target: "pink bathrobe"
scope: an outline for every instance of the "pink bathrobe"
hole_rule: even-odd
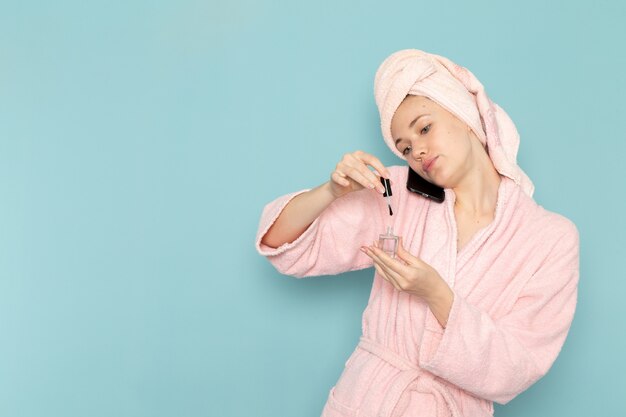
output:
[[[297,240],[274,249],[259,243],[286,204],[299,192],[281,197],[264,207],[257,236],[257,249],[282,273],[299,277],[334,274],[371,267],[374,263],[358,248],[372,243],[391,224],[407,250],[435,268],[453,290],[454,299],[446,327],[442,328],[424,301],[416,296],[398,290],[375,273],[369,301],[362,318],[362,337],[337,383],[330,391],[323,413],[324,417],[451,416],[481,417],[493,415],[493,402],[505,404],[546,374],[561,350],[572,321],[576,305],[579,270],[578,231],[571,221],[538,205],[509,178],[502,176],[493,223],[480,230],[458,253],[453,190],[445,189],[446,200],[439,204],[405,190],[407,167],[388,167],[392,175],[394,216],[390,218],[384,197],[374,191],[366,190],[351,193],[333,202]]]

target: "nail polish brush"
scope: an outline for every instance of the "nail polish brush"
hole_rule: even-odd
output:
[[[392,196],[392,192],[390,182],[390,180],[386,178],[381,177],[380,180],[383,185],[385,189],[384,195],[382,196],[386,198],[389,210],[390,217],[391,215],[392,217],[393,213],[391,205],[391,201],[390,197]]]

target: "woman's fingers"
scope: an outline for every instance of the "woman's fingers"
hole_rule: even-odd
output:
[[[360,172],[367,177],[371,184],[373,184],[380,193],[384,193],[385,189],[380,180],[379,175],[386,178],[390,178],[390,174],[388,171],[380,161],[379,159],[372,155],[361,151],[357,151],[351,154],[355,159],[359,161],[358,167]],[[371,166],[377,173],[371,171],[367,166]]]
[[[381,249],[374,245],[370,249],[372,259],[377,263],[381,264],[385,269],[391,271],[396,274],[401,275],[406,273],[407,266],[403,264],[398,259],[394,259]]]
[[[400,287],[396,281],[386,274],[386,273],[382,266],[376,263],[375,262],[374,266],[379,275],[384,279],[390,283],[395,289],[400,290]]]
[[[379,177],[367,167],[370,165],[378,171],[384,174],[387,171],[377,158],[361,151],[357,151],[350,154],[346,154],[342,160],[338,165],[338,170],[342,172],[365,188],[376,189],[383,194],[384,188],[380,182]]]
[[[392,269],[381,264],[382,265],[379,265],[383,271],[384,271],[387,278],[395,283],[395,287],[400,290],[404,290],[403,285],[405,281],[405,280],[402,275],[396,272]]]
[[[334,171],[331,175],[331,179],[336,183],[341,186],[346,187],[350,186],[350,181],[346,179],[344,175],[340,172],[338,171]]]
[[[399,258],[405,262],[410,265],[415,265],[420,263],[420,259],[412,255],[404,248],[402,238],[401,236],[399,239],[397,251],[398,258]]]
[[[379,159],[372,155],[364,152],[357,151],[360,158],[367,164],[371,166],[382,176],[388,179],[390,178],[390,174],[388,170],[384,166]]]
[[[376,188],[380,192],[384,192],[384,188],[380,182],[377,178],[365,165],[361,164],[362,165],[350,168],[346,171],[346,176],[351,178],[365,188],[373,189]]]
[[[381,194],[385,192],[384,188],[377,173],[385,177],[389,178],[389,172],[380,161],[379,159],[374,156],[361,151],[356,151],[344,155],[342,159],[336,166],[334,171],[331,176],[333,187],[333,194],[338,197],[352,191],[355,191],[364,188],[375,189]],[[375,168],[376,173],[372,171],[369,167]]]

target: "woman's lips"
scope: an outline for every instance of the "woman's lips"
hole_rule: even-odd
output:
[[[422,169],[426,172],[428,172],[432,167],[434,163],[437,159],[439,157],[435,157],[435,158],[430,159],[423,162],[422,167]]]

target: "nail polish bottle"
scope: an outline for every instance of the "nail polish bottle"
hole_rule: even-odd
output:
[[[398,236],[393,234],[393,229],[391,226],[387,226],[387,230],[385,234],[381,234],[379,237],[379,247],[390,256],[393,258],[395,258],[398,245]]]

